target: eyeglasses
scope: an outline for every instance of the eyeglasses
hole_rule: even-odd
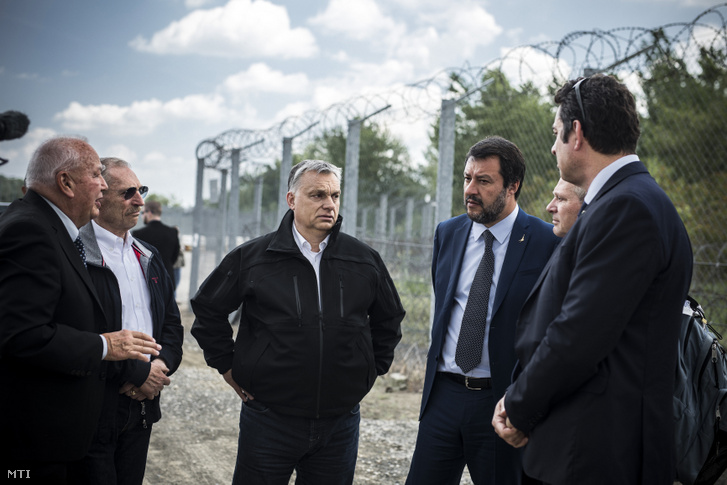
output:
[[[124,200],[128,200],[132,198],[136,194],[137,190],[143,199],[147,194],[148,192],[148,187],[146,186],[142,186],[137,189],[136,187],[131,187],[129,188],[125,191],[123,193]]]
[[[580,92],[580,85],[589,78],[583,78],[574,84],[573,89],[575,90],[577,101],[584,119],[580,121],[584,128],[586,116]]]

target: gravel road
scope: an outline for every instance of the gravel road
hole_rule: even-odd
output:
[[[230,484],[236,456],[240,400],[217,372],[205,365],[201,350],[188,332],[191,316],[185,311],[183,317],[187,331],[185,336],[184,357],[182,364],[172,378],[172,384],[162,392],[162,419],[153,429],[144,485],[172,484],[187,485]],[[403,484],[407,475],[417,433],[417,415],[421,394],[414,392],[386,392],[386,379],[379,379],[375,387],[362,403],[359,453],[354,483],[358,485],[388,485]],[[472,484],[466,476],[461,483]]]

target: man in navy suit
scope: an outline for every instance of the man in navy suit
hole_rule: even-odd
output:
[[[467,213],[440,223],[435,234],[433,248],[432,277],[436,301],[421,407],[419,431],[407,483],[414,485],[459,483],[465,463],[475,484],[520,484],[521,470],[520,453],[496,436],[490,422],[496,403],[510,383],[515,362],[514,347],[515,323],[522,304],[559,241],[553,233],[551,225],[525,213],[517,204],[525,173],[525,165],[522,154],[514,144],[500,137],[489,137],[474,145],[467,154],[464,172],[464,200]],[[474,320],[480,332],[474,340],[475,357],[466,364],[459,358],[460,336],[469,334],[463,321],[468,320],[468,296],[479,291],[486,293],[484,307]],[[493,258],[492,266],[485,277],[477,270],[489,244]],[[489,290],[472,290],[481,283],[487,283]]]
[[[556,138],[553,149],[563,180],[588,189],[581,215],[563,240],[526,301],[519,320],[516,350],[519,360],[519,375],[498,405],[492,421],[499,435],[515,446],[525,446],[523,461],[526,473],[549,484],[673,484],[674,476],[673,392],[681,309],[691,281],[692,253],[688,236],[675,207],[634,153],[640,132],[634,99],[628,89],[611,77],[599,75],[566,83],[554,97],[559,107],[553,128]]]

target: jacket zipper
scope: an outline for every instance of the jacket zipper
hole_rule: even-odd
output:
[[[298,326],[301,327],[302,325],[302,310],[300,297],[299,293],[298,282],[298,278],[295,274],[293,277],[295,297],[296,301],[296,305],[298,320]]]
[[[344,300],[343,296],[344,294],[344,290],[343,275],[339,273],[340,301],[340,316],[342,320],[344,317]]]

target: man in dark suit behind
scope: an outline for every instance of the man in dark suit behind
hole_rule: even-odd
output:
[[[498,407],[492,421],[499,435],[515,446],[524,446],[524,471],[548,484],[673,484],[674,474],[673,392],[681,309],[691,281],[692,253],[687,233],[674,206],[634,153],[640,132],[634,99],[628,89],[611,77],[600,75],[566,83],[554,97],[559,107],[553,128],[556,139],[553,148],[563,180],[588,189],[584,209],[547,266],[524,305],[518,325],[516,348],[520,366],[517,378]]]
[[[97,296],[75,240],[81,227],[97,216],[100,201],[106,188],[98,155],[90,145],[78,138],[54,138],[42,144],[35,152],[29,164],[26,177],[27,191],[24,197],[13,202],[0,218],[0,386],[3,396],[0,402],[0,474],[23,470],[33,479],[46,483],[65,484],[67,473],[86,453],[97,425],[102,402],[106,366],[102,361],[134,359],[149,360],[143,354],[158,355],[159,347],[149,335],[128,330],[113,332]]]
[[[156,201],[147,201],[145,205],[143,216],[145,227],[131,232],[133,236],[155,247],[159,252],[161,256],[165,267],[172,281],[175,288],[176,284],[173,267],[178,257],[180,250],[179,235],[177,229],[166,225],[161,222],[162,206],[160,202]]]
[[[475,484],[518,484],[521,478],[520,453],[496,436],[490,422],[496,403],[510,383],[515,361],[514,347],[515,323],[523,302],[559,241],[550,225],[518,208],[517,200],[524,180],[525,164],[521,152],[514,144],[500,137],[489,137],[474,145],[467,154],[464,172],[464,199],[467,213],[443,222],[437,227],[433,247],[432,278],[436,301],[421,407],[419,430],[407,484],[458,484],[466,463]],[[465,369],[458,364],[460,343],[468,339],[462,337],[465,317],[477,291],[471,291],[477,280],[489,280],[491,287],[480,291],[490,296],[475,321],[481,332],[473,339],[475,355]],[[485,237],[490,238],[494,262],[489,278],[482,277],[477,270],[486,249]]]

